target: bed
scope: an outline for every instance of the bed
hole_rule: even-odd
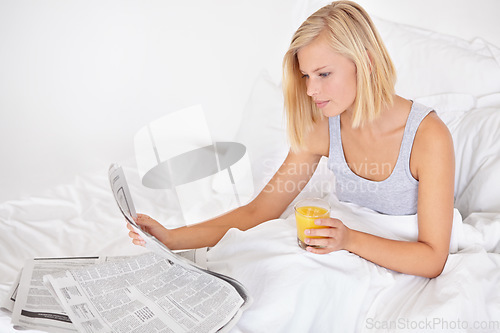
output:
[[[372,15],[395,63],[398,74],[396,89],[400,95],[433,107],[449,128],[453,136],[456,158],[455,207],[450,254],[442,275],[433,279],[405,275],[378,266],[346,251],[340,251],[323,256],[307,253],[298,247],[292,205],[278,219],[266,222],[248,231],[231,229],[217,245],[207,251],[207,268],[234,277],[244,284],[254,299],[252,306],[246,310],[232,332],[380,332],[409,331],[500,332],[500,47],[479,35],[466,39],[426,28],[401,23]],[[8,198],[8,186],[1,190],[5,199],[0,206],[0,299],[4,298],[26,259],[37,257],[57,257],[107,255],[131,255],[143,253],[145,249],[132,245],[127,235],[125,223],[113,201],[107,177],[107,165],[118,161],[124,168],[137,210],[158,219],[168,227],[178,227],[181,214],[172,191],[151,189],[143,186],[135,157],[129,148],[95,170],[84,170],[62,185],[57,181],[35,194]],[[272,51],[266,59],[258,58],[258,64],[251,68],[251,82],[235,86],[248,89],[237,97],[244,100],[241,106],[228,108],[239,114],[230,116],[223,110],[220,116],[232,122],[232,130],[219,136],[216,125],[211,127],[213,136],[220,141],[234,141],[245,145],[249,168],[234,174],[236,183],[251,179],[252,192],[244,198],[247,202],[263,187],[283,160],[288,150],[285,137],[280,80],[280,55],[287,43],[271,48],[272,37],[258,43],[261,52]],[[332,185],[333,176],[322,159],[316,173],[298,198],[319,197],[327,199],[332,206],[332,214],[342,219],[349,227],[394,239],[413,240],[417,237],[416,216],[385,216],[364,208],[337,201]],[[302,1],[284,8],[284,3],[271,4],[257,1],[252,13],[269,18],[271,13],[281,13],[278,35],[290,34],[306,16],[328,1]],[[222,186],[215,177],[203,183],[210,206],[221,205],[232,189]],[[14,332],[9,313],[0,312],[0,332]],[[231,13],[252,7],[245,1],[240,5],[217,2],[213,11],[227,5]],[[210,217],[215,212],[202,210],[192,221]],[[487,30],[500,31],[499,23],[486,22]],[[120,144],[132,147],[133,132],[127,131],[128,139]],[[471,26],[482,20],[471,17],[462,24]],[[150,121],[155,114],[149,113],[140,126]],[[141,15],[154,15],[152,11],[144,10]],[[169,10],[157,4],[159,12]],[[470,6],[461,0],[459,6]],[[387,9],[392,3],[383,1]]]

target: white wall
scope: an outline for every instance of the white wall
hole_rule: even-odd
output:
[[[141,126],[169,112],[201,102],[206,112],[214,140],[230,140],[238,128],[230,125],[238,122],[253,81],[267,56],[262,50],[271,51],[289,42],[279,34],[287,25],[275,26],[274,15],[279,12],[275,3],[264,0],[167,1],[161,0],[134,1],[111,0],[1,0],[0,5],[0,154],[0,201],[38,193],[45,188],[60,183],[70,182],[76,174],[84,172],[105,172],[111,162],[133,158],[133,135]],[[268,31],[275,31],[276,41]]]
[[[233,124],[238,122],[254,79],[263,66],[279,74],[281,57],[297,24],[294,16],[298,10],[316,1],[262,0],[195,0],[187,1],[153,0],[1,0],[0,9],[0,202],[28,195],[35,195],[56,184],[69,182],[79,173],[105,172],[110,162],[133,161],[133,135],[143,125],[169,112],[198,103],[203,104],[214,140],[231,140],[237,129]],[[372,15],[429,28],[470,39],[479,35],[500,46],[500,27],[497,16],[500,11],[500,0],[418,0],[359,0]]]

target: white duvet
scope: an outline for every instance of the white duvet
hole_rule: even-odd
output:
[[[396,273],[345,251],[322,255],[311,254],[299,248],[296,243],[296,231],[293,215],[288,216],[289,209],[282,219],[269,221],[245,232],[232,228],[218,244],[207,253],[207,264],[210,269],[235,277],[246,286],[255,302],[245,312],[232,332],[341,332],[431,331],[441,332],[442,328],[451,327],[449,331],[476,332],[500,332],[500,213],[474,213],[463,221],[456,210],[449,258],[443,273],[438,278],[429,279]],[[49,257],[95,255],[123,255],[140,253],[145,249],[131,245],[123,219],[116,208],[104,171],[101,175],[91,175],[80,178],[73,184],[56,188],[42,196],[0,204],[0,297],[5,297],[25,259],[36,257]],[[397,217],[378,214],[351,204],[341,204],[331,195],[326,198],[332,203],[332,215],[341,219],[350,227],[390,238],[411,240],[416,238],[416,216]],[[134,178],[130,177],[131,190],[138,210],[165,221],[163,204],[167,200],[163,192],[145,193]],[[8,313],[0,312],[0,332],[15,332]],[[131,175],[132,169],[126,169],[126,174]]]
[[[230,230],[216,247],[210,250],[207,255],[209,268],[237,278],[247,287],[254,299],[252,306],[245,312],[234,332],[380,332],[406,330],[419,332],[423,331],[498,332],[500,327],[500,214],[473,215],[469,220],[477,226],[463,222],[459,213],[455,210],[451,252],[443,272],[438,278],[430,279],[402,274],[383,268],[347,251],[340,251],[318,256],[307,252],[297,247],[295,223],[293,215],[287,218],[268,221],[249,231]],[[350,227],[395,239],[416,240],[416,216],[386,216],[352,205],[339,204],[334,198],[329,198],[333,204],[332,213]]]

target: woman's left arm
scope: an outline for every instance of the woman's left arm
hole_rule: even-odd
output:
[[[322,254],[342,249],[347,250],[384,267],[403,273],[433,278],[441,274],[448,256],[453,218],[454,194],[454,172],[455,168],[453,144],[451,136],[448,129],[435,113],[431,113],[422,121],[416,135],[411,156],[413,169],[419,181],[417,214],[418,218],[418,240],[413,242],[390,240],[347,228],[343,225],[341,221],[333,218],[318,220],[319,224],[331,227],[324,229],[310,229],[310,235],[326,236],[326,239],[308,239],[310,245],[326,245],[325,248],[307,248],[310,252]]]

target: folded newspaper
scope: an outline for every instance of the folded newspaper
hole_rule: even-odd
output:
[[[19,274],[8,295],[0,307],[5,310],[11,313],[11,321],[15,328],[24,329],[28,328],[53,332],[75,332],[77,331],[67,314],[56,297],[54,297],[43,283],[43,278],[45,275],[56,274],[62,271],[78,269],[84,267],[112,260],[118,260],[124,257],[70,257],[68,258],[38,258],[27,260]]]
[[[119,332],[227,332],[235,325],[242,313],[251,304],[251,299],[243,286],[237,281],[227,276],[206,270],[188,259],[186,254],[180,255],[173,252],[151,235],[144,231],[135,223],[136,213],[122,168],[113,164],[109,171],[110,184],[119,208],[126,219],[146,241],[146,246],[151,252],[131,257],[63,258],[37,259],[29,260],[13,286],[8,299],[2,306],[12,312],[12,320],[15,326],[45,330],[51,332],[70,332],[74,331],[90,333]]]

